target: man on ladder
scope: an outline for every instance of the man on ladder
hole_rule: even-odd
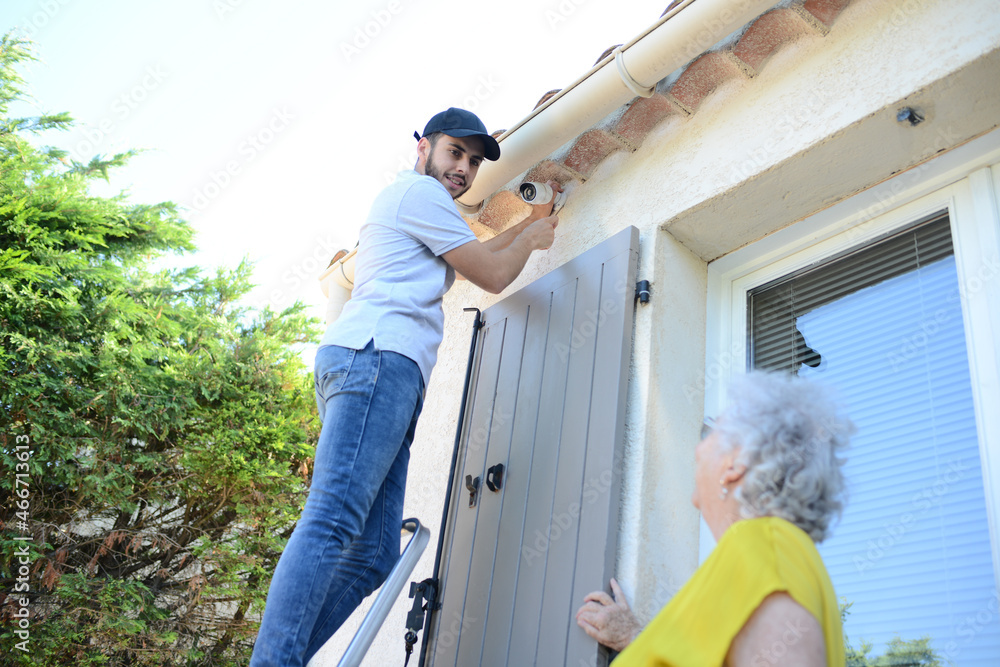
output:
[[[306,664],[367,596],[383,582],[399,556],[398,541],[410,448],[428,380],[443,336],[443,297],[458,274],[496,295],[519,275],[532,251],[550,248],[557,223],[550,204],[537,205],[526,219],[486,242],[479,242],[452,203],[472,186],[482,160],[498,160],[501,149],[476,115],[453,107],[432,117],[418,139],[418,160],[413,170],[405,170],[376,199],[360,235],[352,297],[324,335],[315,359],[317,403],[323,426],[317,447],[309,495],[302,515],[275,569],[250,667],[298,667]]]

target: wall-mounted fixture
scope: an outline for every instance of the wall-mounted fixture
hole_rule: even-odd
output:
[[[898,110],[896,118],[899,123],[908,123],[912,126],[915,126],[924,121],[924,116],[916,109],[907,106]]]
[[[641,280],[636,283],[635,299],[644,304],[649,302],[650,297],[650,282],[647,280]]]

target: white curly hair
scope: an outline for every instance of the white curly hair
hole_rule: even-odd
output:
[[[786,374],[755,371],[734,381],[728,392],[729,404],[717,420],[715,427],[722,447],[728,451],[740,448],[737,461],[747,466],[742,485],[736,491],[743,518],[770,516],[784,518],[808,533],[815,542],[820,543],[828,536],[831,520],[840,516],[846,499],[846,484],[842,469],[850,437],[856,429],[831,389],[815,382]]]

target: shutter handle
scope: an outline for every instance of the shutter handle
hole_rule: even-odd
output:
[[[487,469],[486,484],[489,489],[494,492],[499,492],[502,486],[504,466],[501,462]]]
[[[478,475],[474,480],[471,475],[466,475],[466,488],[470,491],[469,506],[470,508],[474,507],[476,503],[476,499],[480,486],[481,479]]]

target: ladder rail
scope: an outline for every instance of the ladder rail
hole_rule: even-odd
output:
[[[413,534],[399,559],[381,588],[373,604],[337,666],[339,667],[359,667],[363,659],[385,621],[392,607],[416,566],[430,540],[430,531],[415,518],[403,520],[402,528]]]

